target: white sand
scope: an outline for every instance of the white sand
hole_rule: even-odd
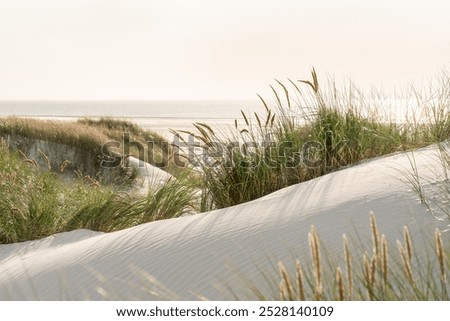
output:
[[[358,234],[364,244],[370,244],[369,211],[375,212],[381,232],[392,241],[401,238],[402,226],[408,224],[419,252],[422,248],[421,237],[426,233],[430,234],[437,227],[444,230],[449,222],[435,219],[419,201],[398,170],[411,167],[405,153],[378,159],[281,190],[260,199],[241,205],[208,213],[146,224],[118,232],[106,234],[78,231],[49,237],[43,240],[11,245],[0,246],[0,299],[33,299],[48,300],[71,299],[160,299],[157,293],[168,299],[195,299],[200,295],[210,299],[233,299],[230,289],[244,299],[249,292],[249,284],[257,285],[264,293],[273,293],[264,276],[273,273],[278,259],[290,265],[296,257],[305,262],[309,259],[307,235],[311,225],[315,225],[331,256],[339,257],[342,250],[341,236],[345,232],[353,238]],[[432,147],[415,152],[416,161],[422,175],[430,177],[431,183],[423,182],[427,187],[439,182],[434,180],[440,166],[433,156],[436,152]]]
[[[128,161],[128,166],[134,167],[138,172],[139,176],[135,188],[139,193],[143,194],[147,194],[150,188],[157,189],[165,185],[168,181],[176,179],[171,174],[159,168],[141,160],[137,158],[131,156],[126,158],[127,163]]]

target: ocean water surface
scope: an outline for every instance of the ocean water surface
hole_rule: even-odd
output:
[[[261,115],[265,115],[264,104],[259,100],[169,100],[133,101],[0,101],[0,117],[11,116],[30,117],[42,119],[50,119],[64,121],[72,121],[85,117],[97,118],[105,116],[128,120],[146,129],[156,132],[169,139],[174,139],[171,130],[194,130],[193,123],[202,122],[227,133],[234,124],[235,119],[243,123],[242,111],[251,118],[255,112]],[[403,123],[410,121],[427,122],[429,118],[426,106],[431,104],[429,100],[424,104],[419,104],[413,99],[396,99],[376,100],[360,103],[361,111],[367,110],[369,116],[374,107],[380,121]],[[289,113],[294,117],[302,118],[299,106],[294,106]],[[276,110],[276,102],[268,101],[269,107]],[[309,109],[303,105],[304,110]]]

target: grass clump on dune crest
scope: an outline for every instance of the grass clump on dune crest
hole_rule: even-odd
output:
[[[400,121],[385,112],[387,100],[380,94],[370,99],[366,98],[363,93],[353,86],[340,91],[332,81],[325,90],[320,87],[314,68],[311,80],[291,81],[289,87],[278,81],[279,90],[272,86],[275,104],[273,108],[260,96],[264,109],[263,113],[243,114],[243,124],[236,121],[230,133],[216,132],[209,124],[195,123],[196,132],[182,132],[195,138],[203,148],[204,152],[193,162],[200,166],[204,184],[204,210],[226,207],[246,202],[268,194],[284,187],[312,179],[343,167],[355,164],[364,160],[399,151],[407,150],[438,142],[450,136],[450,119],[447,112],[450,107],[448,88],[449,76],[443,76],[432,98],[425,99],[418,94],[407,99],[415,99],[423,110],[420,118],[407,118]]]
[[[123,137],[123,133],[129,133],[135,140],[145,144],[150,141],[157,143],[160,143],[164,141],[163,137],[153,132],[146,130],[131,122],[130,121],[106,117],[102,117],[98,119],[86,118],[78,119],[77,124],[83,125],[97,129],[102,132],[111,139],[121,140]]]

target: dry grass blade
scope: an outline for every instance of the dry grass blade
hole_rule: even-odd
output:
[[[272,112],[269,110],[267,114],[266,120],[265,123],[265,127],[269,126],[270,122],[271,124]]]
[[[406,252],[409,262],[411,262],[412,256],[412,244],[410,234],[408,229],[407,226],[404,226],[403,230],[403,234],[405,242]]]
[[[318,78],[314,67],[313,67],[311,72],[314,84],[315,89],[316,87],[316,92],[318,92],[319,88]]]
[[[270,122],[270,126],[273,127],[276,115],[274,114],[271,118]]]
[[[273,86],[271,84],[270,87],[272,90],[276,99],[277,103],[280,108],[282,108],[282,103],[280,98],[277,92]]]
[[[337,267],[336,272],[336,279],[338,290],[338,299],[339,301],[343,301],[345,298],[344,293],[344,288],[343,281],[342,272],[340,268],[341,267]]]
[[[382,254],[381,259],[381,263],[383,278],[383,284],[384,290],[385,292],[387,287],[388,271],[388,254],[387,243],[385,235],[382,235],[381,240]]]
[[[288,80],[288,81],[294,88],[297,94],[302,95],[302,92],[299,87],[293,80],[289,79]]]
[[[18,152],[21,157],[25,160],[28,160],[28,158],[24,152],[22,150],[18,149]]]
[[[83,175],[81,171],[82,170],[77,169],[73,171],[77,178],[79,179],[83,179],[84,176]]]
[[[287,271],[283,263],[279,261],[278,265],[281,276],[280,291],[280,293],[282,293],[281,297],[287,298],[288,300],[293,301],[295,300],[294,292],[292,284]]]
[[[377,257],[379,257],[380,250],[379,241],[379,233],[374,214],[371,211],[370,218],[370,224],[372,233],[373,249],[373,254]]]
[[[373,255],[370,263],[370,278],[371,286],[373,287],[376,281],[376,273],[377,261],[377,257],[374,255]]]
[[[250,126],[250,122],[249,122],[247,117],[244,112],[244,111],[241,110],[241,113],[247,126]]]
[[[413,277],[411,263],[400,241],[397,241],[398,248],[401,258],[402,258],[403,266],[404,273],[410,284],[413,284]]]
[[[41,156],[46,164],[46,165],[49,171],[50,170],[52,169],[49,158],[48,157],[42,150],[38,149],[38,151]]]
[[[70,164],[72,163],[69,160],[65,160],[60,166],[60,171],[61,173],[65,171],[66,167]]]
[[[281,301],[287,301],[287,296],[286,292],[287,292],[285,284],[283,280],[281,280],[279,286],[279,296]]]
[[[263,98],[258,93],[257,95],[263,104],[263,105],[265,108],[268,113],[269,111],[269,109],[267,104]]]
[[[19,155],[23,158],[23,162],[29,164],[31,164],[37,170],[39,167],[37,162],[33,159],[29,159],[25,153],[21,150],[19,149],[18,151]]]
[[[371,269],[367,253],[366,252],[363,256],[363,273],[367,288],[369,297],[370,301],[371,300],[373,299],[373,295],[371,277]]]
[[[260,128],[262,128],[262,124],[260,119],[257,113],[255,112],[254,114],[258,124],[259,129]]]
[[[316,72],[314,68],[313,67],[311,73],[313,82],[311,82],[307,80],[298,80],[301,82],[309,85],[317,95],[318,91],[319,93],[319,85]]]
[[[298,300],[303,301],[305,300],[304,284],[303,279],[303,269],[301,263],[297,259],[296,264],[296,274],[298,293]]]
[[[87,175],[82,178],[83,183],[84,182],[87,183],[89,187],[99,187],[101,186],[99,182],[93,178],[88,175]]]
[[[286,99],[288,106],[289,111],[291,108],[290,96],[286,86],[282,83],[276,79],[274,80],[281,86],[284,91]]]
[[[214,130],[207,124],[205,123],[196,123],[197,125],[202,127],[208,130],[211,135],[215,136]]]
[[[27,159],[22,162],[30,164],[37,170],[39,167],[39,166],[37,162],[33,159]]]
[[[437,228],[435,231],[435,241],[436,253],[438,258],[440,270],[440,274],[441,280],[442,282],[446,282],[445,261],[445,252],[444,252],[442,240],[440,231]]]
[[[200,137],[195,137],[199,139],[200,139],[205,142],[211,141],[211,137],[210,135],[204,127],[199,123],[194,123],[196,124],[193,124],[196,129],[200,132],[202,136]]]
[[[347,280],[349,295],[350,299],[352,298],[353,286],[352,274],[352,270],[351,257],[347,237],[344,233],[343,237],[343,241],[345,258],[346,266]]]
[[[313,262],[315,282],[315,299],[320,301],[322,294],[322,283],[321,268],[320,247],[318,238],[318,234],[316,228],[312,225],[311,230],[308,236],[309,236],[309,242],[312,260]]]

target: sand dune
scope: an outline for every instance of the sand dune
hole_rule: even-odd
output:
[[[233,291],[243,299],[250,298],[249,284],[257,285],[267,295],[273,290],[264,277],[275,271],[277,260],[282,260],[288,265],[296,259],[309,260],[307,236],[311,225],[315,225],[331,256],[339,256],[342,251],[341,235],[345,233],[355,240],[358,234],[361,243],[370,244],[369,212],[374,211],[380,230],[391,240],[400,239],[403,225],[409,225],[418,252],[423,249],[422,236],[438,227],[443,231],[447,226],[447,221],[434,218],[419,201],[418,197],[406,182],[400,171],[411,168],[406,154],[397,154],[338,171],[311,181],[289,187],[252,202],[208,213],[149,223],[125,230],[106,234],[87,231],[77,231],[55,235],[42,240],[17,244],[0,246],[0,299],[34,300],[89,299],[176,299],[183,300],[204,297],[215,300],[233,299]],[[431,186],[439,180],[439,163],[434,156],[436,150],[430,147],[415,152],[415,158],[421,174],[431,180],[424,185]]]

